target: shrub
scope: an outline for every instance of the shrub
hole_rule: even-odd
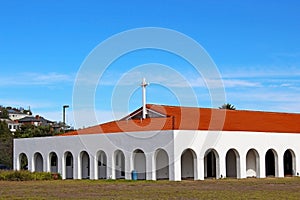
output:
[[[0,180],[7,181],[21,181],[40,180],[54,180],[61,179],[61,178],[60,174],[57,173],[53,174],[49,172],[32,172],[25,170],[18,171],[14,171],[0,170]]]

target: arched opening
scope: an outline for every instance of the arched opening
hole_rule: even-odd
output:
[[[100,151],[98,154],[98,179],[106,179],[107,177],[107,157],[105,153],[106,152]]]
[[[286,150],[284,154],[284,176],[291,176],[295,175],[295,155],[293,151],[291,150]]]
[[[125,177],[125,157],[122,151],[121,150],[117,150],[115,153],[115,175],[116,179],[124,179]]]
[[[207,178],[217,178],[218,169],[217,166],[218,155],[216,151],[211,149],[207,151],[205,156],[204,159],[204,177]]]
[[[160,149],[156,151],[156,160],[155,158],[156,164],[156,180],[167,179],[169,179],[169,159],[168,155],[166,151],[162,149]]]
[[[237,178],[238,178],[239,166],[239,156],[236,150],[232,149],[231,149],[227,152],[226,157],[226,177]]]
[[[35,153],[34,156],[34,171],[37,172],[43,172],[43,158],[41,154],[39,153]]]
[[[67,152],[65,153],[65,157],[66,173],[65,171],[66,175],[66,179],[73,179],[73,154],[72,156],[71,152]]]
[[[59,172],[58,171],[58,158],[56,153],[54,152],[53,152],[49,154],[50,166],[50,172],[55,173]]]
[[[246,177],[258,177],[259,171],[259,157],[257,151],[253,149],[251,149],[247,152],[246,159]]]
[[[196,155],[193,150],[189,149],[187,149],[182,153],[181,158],[181,178],[184,179],[193,179],[195,178],[195,174],[194,170],[196,169]]]
[[[25,153],[21,153],[19,156],[19,164],[18,169],[23,170],[28,170],[28,159]]]
[[[84,179],[89,179],[90,177],[90,159],[88,153],[85,151],[84,151],[80,153],[81,169],[81,178]]]
[[[133,165],[134,169],[137,173],[137,179],[140,180],[145,180],[146,178],[146,160],[145,155],[143,151],[139,149],[138,149],[133,152]]]
[[[266,152],[265,159],[265,167],[266,177],[275,177],[276,175],[276,165],[277,167],[276,161],[277,161],[275,152],[273,151],[275,150],[270,149]]]

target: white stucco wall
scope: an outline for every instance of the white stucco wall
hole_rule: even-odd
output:
[[[277,154],[275,170],[276,177],[284,177],[283,158],[285,151],[289,149],[293,151],[295,155],[295,174],[300,171],[299,165],[300,165],[298,157],[300,153],[300,134],[276,133],[251,132],[227,131],[190,131],[180,130],[178,131],[174,131],[174,142],[175,150],[174,148],[175,170],[175,180],[181,180],[181,170],[180,157],[183,151],[189,149],[193,150],[197,157],[197,172],[195,175],[195,179],[204,180],[204,157],[209,149],[213,149],[219,154],[219,163],[217,163],[219,170],[217,173],[217,178],[224,177],[226,176],[226,154],[231,149],[235,150],[238,155],[237,165],[237,178],[247,178],[246,159],[247,152],[251,149],[257,150],[259,162],[258,177],[265,177],[265,154],[269,149],[273,149]]]
[[[73,136],[60,136],[36,138],[14,139],[14,169],[18,170],[20,169],[19,156],[22,153],[26,154],[28,161],[28,168],[30,171],[34,171],[34,156],[37,152],[41,154],[44,160],[43,167],[43,171],[50,171],[50,161],[49,156],[51,152],[55,152],[58,157],[58,172],[61,173],[63,178],[66,178],[65,153],[70,152],[73,156],[73,169],[74,167],[73,175],[75,179],[80,179],[82,173],[80,156],[81,152],[85,151],[88,153],[90,160],[90,179],[98,179],[98,164],[97,160],[100,152],[103,151],[107,158],[107,178],[115,178],[115,152],[122,151],[125,157],[125,179],[131,179],[131,172],[134,168],[133,161],[133,151],[140,150],[144,152],[147,165],[146,168],[146,179],[151,180],[155,178],[155,154],[157,150],[162,149],[172,156],[173,146],[172,131],[164,131],[160,132],[152,131],[149,132],[122,133],[104,134],[97,134]]]
[[[49,155],[53,152],[57,154],[58,160],[57,171],[61,173],[63,178],[66,178],[66,153],[69,152],[73,155],[73,179],[81,179],[82,171],[82,152],[86,151],[89,156],[89,178],[94,179],[98,179],[99,175],[98,159],[100,152],[104,152],[107,159],[106,164],[106,178],[116,178],[116,152],[120,151],[124,154],[125,162],[125,179],[131,179],[131,173],[134,168],[141,170],[146,169],[145,179],[150,180],[156,180],[156,175],[157,167],[168,165],[166,168],[159,171],[157,176],[164,178],[168,177],[171,180],[179,181],[184,177],[190,177],[192,168],[194,180],[203,180],[205,177],[205,156],[212,149],[216,154],[216,178],[226,177],[226,166],[230,167],[232,163],[226,163],[226,155],[229,150],[234,150],[236,159],[236,174],[237,178],[245,178],[249,176],[265,177],[265,156],[267,151],[271,148],[275,156],[275,176],[280,177],[284,177],[284,154],[286,150],[291,150],[294,157],[293,162],[294,175],[300,172],[300,165],[298,157],[300,154],[300,134],[276,133],[249,132],[213,131],[197,131],[178,130],[174,131],[158,131],[127,133],[99,134],[72,136],[62,136],[38,138],[14,139],[14,169],[20,170],[19,161],[19,155],[24,152],[28,158],[28,169],[34,172],[35,166],[40,167],[40,163],[35,165],[35,154],[40,153],[43,158],[43,171],[51,171]],[[181,156],[187,150],[191,153],[193,158],[189,157],[183,158],[183,164]],[[256,152],[255,155],[250,155],[247,162],[247,153],[251,149]],[[140,155],[134,157],[134,152],[144,152],[144,156]],[[164,150],[166,154],[156,156],[160,150]],[[185,174],[181,173],[182,169]]]

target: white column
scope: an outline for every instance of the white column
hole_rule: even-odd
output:
[[[46,170],[46,172],[51,172],[51,162],[50,155],[46,155],[45,160],[46,166],[44,167]]]
[[[97,180],[98,180],[98,172],[99,174],[98,167],[98,157],[97,152],[96,154],[93,158],[94,173],[94,179]]]
[[[241,163],[240,164],[240,166],[238,170],[237,168],[238,176],[237,178],[245,178],[247,177],[246,170],[247,172],[246,165],[246,155],[241,155],[239,159],[239,162],[237,159],[237,162]]]
[[[81,179],[81,173],[79,173],[79,167],[80,169],[79,164],[78,154],[76,151],[76,155],[74,152],[73,156],[74,154],[73,159],[73,174],[74,172],[73,177],[75,179]]]
[[[197,177],[194,178],[197,180],[204,180],[204,158],[199,158],[201,159],[197,159]]]
[[[220,156],[219,159],[219,173],[218,178],[225,178],[226,176],[226,153],[225,155],[223,154],[218,155]]]
[[[146,180],[156,180],[155,173],[155,169],[156,171],[155,166],[154,157],[154,153],[147,153],[146,155],[145,153],[146,161]]]
[[[259,170],[259,176],[257,177],[261,178],[265,178],[266,177],[266,173],[265,168],[266,167],[265,164],[265,153],[261,152],[259,152],[260,157],[259,158],[259,168],[258,172]]]
[[[66,165],[64,155],[65,157],[64,153],[60,159],[62,161],[58,163],[62,163],[58,165],[60,166],[61,164],[61,169],[60,174],[61,172],[62,179],[66,179]],[[58,170],[59,172],[59,169]]]
[[[278,151],[278,155],[277,159],[275,157],[275,176],[278,177],[284,177],[284,163],[283,154],[282,154],[279,152]],[[277,160],[277,164],[276,161]]]
[[[13,161],[14,159],[13,165],[13,169],[16,170],[20,170],[20,167],[21,163],[20,165],[21,162],[19,154],[15,153],[14,154]]]
[[[28,155],[28,170],[32,172],[34,172],[34,155],[32,156],[33,155]]]
[[[95,168],[96,158],[96,156],[91,154],[89,154],[90,161],[89,166],[90,164],[90,170],[89,168],[90,172],[89,171],[90,175],[90,179],[98,179],[98,177],[96,177],[97,172],[95,170],[98,168]]]
[[[63,166],[62,168],[63,164],[63,156],[62,156],[59,154],[57,154],[57,172],[63,176]],[[64,177],[63,179],[65,179]]]
[[[156,161],[154,156],[153,155],[152,164],[152,171],[151,176],[152,174],[152,179],[150,180],[157,180],[156,171],[157,170],[156,167]]]
[[[47,156],[42,153],[41,152],[42,160],[43,167],[42,168],[42,172],[48,172],[47,169]]]
[[[299,164],[300,166],[299,160],[300,159],[295,156],[293,159],[293,167],[295,171],[294,174],[294,176],[299,176],[300,171],[300,167]]]
[[[146,167],[146,173],[145,171],[146,175],[146,180],[154,180],[152,179],[153,175],[152,177],[153,167],[152,165],[153,163],[151,155],[153,154],[150,153],[146,153],[148,154],[145,154],[146,165],[145,169]]]
[[[125,159],[125,179],[127,180],[131,180],[131,173],[133,169],[133,164],[131,156],[132,156],[131,153],[126,152],[124,153]]]
[[[173,181],[181,181],[181,159],[177,159],[174,161],[170,162],[169,169],[169,179]]]
[[[115,157],[114,152],[108,152],[107,155],[107,178],[110,179],[116,179],[115,168]]]

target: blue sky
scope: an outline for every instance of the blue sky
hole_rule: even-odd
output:
[[[205,49],[217,66],[224,83],[226,95],[226,101],[235,105],[238,109],[289,112],[300,113],[300,17],[299,13],[300,5],[299,1],[213,1],[180,0],[125,1],[27,1],[0,1],[0,105],[31,108],[34,113],[42,115],[52,120],[61,121],[62,105],[66,104],[70,105],[67,116],[68,123],[74,126],[72,109],[74,82],[82,63],[94,48],[111,36],[130,29],[148,27],[159,27],[171,29],[182,33],[194,39]],[[95,111],[99,123],[113,119],[113,112],[118,113],[115,117],[119,117],[141,106],[141,91],[138,85],[142,77],[146,75],[150,84],[147,91],[147,102],[150,103],[193,106],[212,107],[209,91],[197,73],[190,64],[183,59],[170,53],[156,50],[146,49],[124,55],[114,62],[101,77],[95,95]],[[167,66],[180,74],[188,80],[197,97],[198,106],[186,100],[182,105],[173,91],[174,87],[185,90],[171,74],[151,75],[151,70],[143,73],[136,73],[135,67],[148,63],[159,63]],[[125,76],[132,80],[131,85],[136,87],[124,106],[125,110],[112,110],[112,98],[119,98],[113,96],[117,82]],[[79,127],[93,125],[85,122],[75,126]]]

